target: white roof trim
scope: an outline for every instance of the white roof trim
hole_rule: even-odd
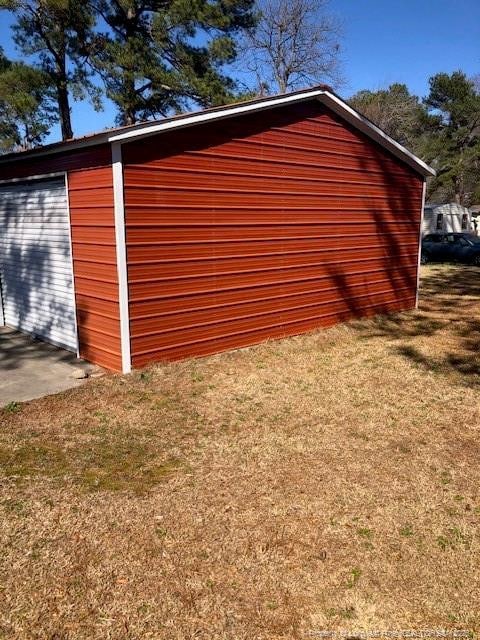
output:
[[[420,159],[390,137],[370,121],[353,109],[349,105],[329,91],[316,89],[283,96],[279,96],[259,102],[241,104],[235,107],[228,106],[221,110],[210,111],[195,113],[187,117],[163,122],[144,123],[123,133],[116,133],[108,138],[108,142],[127,142],[171,130],[195,125],[211,121],[227,118],[252,112],[256,112],[291,103],[297,103],[316,98],[341,117],[416,170],[423,176],[435,176],[435,171]]]
[[[237,106],[227,106],[223,109],[194,113],[189,116],[164,122],[160,121],[149,123],[144,123],[123,133],[118,133],[113,135],[109,138],[109,142],[126,141],[156,134],[161,132],[183,127],[195,125],[201,123],[239,115],[251,112],[256,112],[278,106],[280,106],[294,102],[300,102],[319,97],[325,92],[317,89],[300,93],[271,98],[251,103],[241,104]]]
[[[71,151],[81,148],[107,143],[123,143],[143,138],[163,132],[195,125],[206,122],[224,119],[239,115],[256,112],[292,103],[299,103],[312,99],[317,99],[345,120],[424,176],[435,176],[435,171],[425,163],[352,108],[345,102],[329,91],[317,88],[235,105],[228,105],[224,107],[195,113],[181,117],[152,122],[143,123],[129,128],[125,131],[107,131],[94,135],[36,150],[31,154],[27,152],[16,154],[8,154],[3,159],[0,155],[0,164]]]
[[[425,176],[436,176],[435,170],[389,136],[369,120],[364,117],[335,95],[329,92],[323,92],[321,100],[324,104],[344,119],[371,138],[388,149],[395,155],[404,161]]]

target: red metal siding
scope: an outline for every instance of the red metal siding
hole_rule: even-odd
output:
[[[113,198],[113,185],[110,144],[82,150],[14,162],[0,166],[0,179],[26,177],[62,171],[68,171],[69,197],[72,237],[72,255],[73,259],[78,328],[81,356],[104,367],[114,370],[121,370],[121,352]]]
[[[111,165],[111,150],[109,144],[104,144],[71,151],[65,151],[54,155],[38,156],[33,156],[29,158],[14,160],[5,164],[0,164],[0,180],[11,178],[18,178],[70,170],[79,169],[91,168]]]
[[[248,345],[269,338],[296,334],[353,317],[410,308],[415,305],[418,241],[423,180],[412,170],[317,103],[308,103],[151,138],[124,146],[127,249],[132,359],[135,367],[154,360],[183,358]]]
[[[72,244],[79,334],[82,357],[113,370],[121,370],[121,353],[115,230],[113,202],[113,179],[111,165],[100,168],[80,170],[69,172],[69,195],[72,232]]]

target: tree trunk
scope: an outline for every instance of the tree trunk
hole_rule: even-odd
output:
[[[57,97],[61,129],[62,139],[63,140],[69,139],[73,137],[73,133],[71,121],[71,116],[69,102],[69,98],[66,77],[57,81]]]
[[[71,121],[71,116],[69,102],[69,97],[67,77],[66,56],[65,46],[63,46],[56,56],[55,80],[60,123],[61,127],[62,140],[73,138],[73,133]]]
[[[122,124],[125,125],[132,125],[136,123],[137,117],[136,119],[136,114],[134,109],[130,107],[127,107],[124,111],[122,120]]]

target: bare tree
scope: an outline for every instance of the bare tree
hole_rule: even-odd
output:
[[[328,0],[258,0],[258,22],[256,28],[246,33],[242,47],[243,53],[242,58],[243,70],[255,77],[256,86],[254,90],[260,95],[277,92],[283,93],[287,91],[321,82],[340,83],[340,59],[339,61],[341,29],[337,19],[327,13]]]
[[[402,144],[418,151],[417,146],[421,142],[420,138],[428,124],[426,120],[426,110],[417,96],[410,93],[406,85],[398,83],[394,83],[387,88],[376,91],[362,90],[351,97],[348,103],[372,121],[390,136]]]

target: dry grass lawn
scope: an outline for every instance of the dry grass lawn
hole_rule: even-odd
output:
[[[420,311],[360,322],[199,360],[155,367],[127,377],[107,376],[62,394],[0,410],[0,637],[51,639],[293,639],[323,630],[459,629],[480,632],[480,401],[480,270],[471,267],[425,267]]]

